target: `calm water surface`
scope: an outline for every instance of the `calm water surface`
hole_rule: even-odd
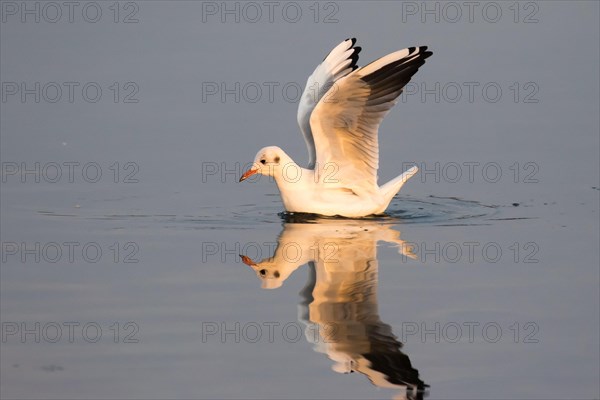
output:
[[[102,19],[94,24],[84,20],[23,23],[9,12],[1,26],[1,81],[21,84],[78,82],[73,100],[47,101],[52,87],[35,102],[34,95],[7,95],[1,104],[2,220],[0,395],[4,398],[337,398],[522,399],[599,398],[599,158],[598,2],[516,2],[520,13],[501,2],[502,17],[492,24],[476,13],[474,22],[421,19],[420,3],[319,3],[318,24],[308,2],[297,24],[280,18],[221,22],[219,3],[178,2],[176,7],[144,0],[129,8],[122,2],[117,24],[109,3],[101,3]],[[279,145],[301,164],[306,160],[304,145],[295,125],[296,102],[278,89],[303,85],[307,76],[334,44],[355,35],[363,48],[360,65],[399,48],[426,43],[435,53],[415,77],[412,94],[400,101],[381,126],[380,182],[384,182],[416,163],[422,170],[405,185],[384,216],[356,220],[285,214],[275,186],[266,179],[237,183],[242,168],[264,145]],[[91,81],[102,87],[102,99],[89,103],[78,90]],[[277,82],[272,101],[264,93],[256,102],[248,90]],[[221,97],[222,86],[235,90],[237,82],[241,91]],[[121,23],[133,11],[138,23]],[[457,86],[465,90],[459,100],[453,91]],[[498,100],[491,100],[495,88],[503,92]],[[332,11],[337,22],[323,22]]]

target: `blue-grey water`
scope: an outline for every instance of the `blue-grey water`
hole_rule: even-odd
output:
[[[599,3],[592,1],[464,2],[155,2],[2,2],[0,27],[1,226],[0,306],[2,327],[0,362],[1,398],[311,398],[547,399],[599,397],[599,64]],[[244,167],[264,145],[279,145],[302,165],[307,161],[305,145],[296,125],[297,91],[330,49],[347,37],[358,37],[360,65],[407,46],[428,45],[433,53],[380,127],[380,184],[416,164],[422,170],[401,189],[385,216],[356,221],[285,215],[275,184],[264,178],[237,183]]]

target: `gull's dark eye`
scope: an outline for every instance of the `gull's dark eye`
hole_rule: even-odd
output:
[[[259,272],[260,275],[264,277],[265,276],[266,276],[267,271],[265,270],[267,269],[261,269]]]
[[[278,163],[280,161],[280,157],[278,156],[274,159],[275,163]]]
[[[259,161],[261,162],[260,163],[264,165],[266,164],[266,160],[264,159],[263,159]]]
[[[277,271],[275,271],[273,275],[274,275],[275,278],[279,278],[280,277],[280,273]]]

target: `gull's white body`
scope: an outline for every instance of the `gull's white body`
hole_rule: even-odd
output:
[[[286,212],[312,213],[330,216],[359,217],[383,213],[395,195],[407,180],[419,170],[415,166],[382,186],[378,186],[377,175],[379,161],[378,138],[379,125],[385,116],[395,104],[405,85],[430,55],[426,47],[409,48],[389,54],[361,68],[356,66],[360,47],[354,47],[355,39],[347,39],[334,48],[308,79],[298,110],[298,121],[309,150],[309,168],[301,168],[279,147],[274,146],[262,148],[256,155],[254,167],[242,176],[242,180],[255,173],[273,176],[278,186]]]
[[[286,212],[298,212],[311,213],[329,216],[338,215],[348,217],[359,217],[383,213],[395,195],[406,181],[418,171],[415,166],[376,190],[363,189],[358,186],[354,187],[346,184],[337,177],[337,166],[333,163],[323,168],[309,169],[300,167],[279,148],[280,160],[289,159],[281,162],[284,166],[280,174],[274,175]]]

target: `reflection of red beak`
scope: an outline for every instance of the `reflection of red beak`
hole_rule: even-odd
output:
[[[250,169],[247,171],[240,177],[239,182],[241,182],[245,180],[249,177],[257,173],[258,171],[258,169]]]
[[[241,258],[243,263],[249,266],[255,266],[256,264],[252,259],[244,255],[240,255]]]

